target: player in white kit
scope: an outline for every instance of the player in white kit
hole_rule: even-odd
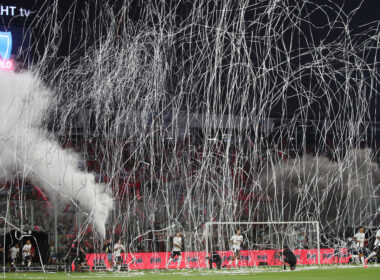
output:
[[[23,259],[23,266],[25,262],[27,262],[27,266],[30,271],[31,259],[31,250],[32,246],[30,240],[27,240],[25,245],[24,245],[22,249]]]
[[[235,259],[235,264],[237,267],[240,259],[240,255],[241,245],[243,242],[244,238],[241,234],[241,230],[239,229],[235,232],[237,233],[230,238],[230,242],[232,245],[233,256],[231,260],[228,265],[229,266],[231,266],[232,263]]]
[[[365,265],[364,252],[364,244],[367,240],[365,237],[364,227],[360,225],[359,230],[354,236],[353,239],[356,243],[356,248],[358,255],[358,257],[363,264],[364,265]]]
[[[123,244],[121,239],[119,239],[117,243],[117,244],[114,245],[114,259],[116,263],[117,267],[117,271],[120,271],[122,262],[121,252],[126,252],[126,250]]]
[[[179,269],[182,257],[181,254],[183,246],[183,241],[182,236],[180,232],[177,232],[176,236],[173,239],[173,246],[171,254],[168,262],[167,267],[168,268],[170,264],[176,256],[178,256],[178,260],[177,269]]]
[[[19,252],[19,246],[17,242],[13,247],[10,248],[9,253],[10,258],[11,262],[11,271],[16,271],[17,268],[16,265],[17,260]]]
[[[367,262],[367,261],[373,257],[378,255],[379,253],[380,255],[380,227],[378,227],[377,231],[375,236],[374,247],[371,253],[365,260],[366,264]]]

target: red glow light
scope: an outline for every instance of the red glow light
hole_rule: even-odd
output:
[[[0,59],[0,70],[3,71],[13,71],[14,69],[14,61],[9,59],[9,60]]]

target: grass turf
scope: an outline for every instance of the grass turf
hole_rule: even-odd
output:
[[[262,280],[276,279],[287,280],[301,279],[304,280],[331,279],[335,280],[366,279],[377,279],[380,275],[380,267],[375,267],[363,268],[359,267],[339,268],[309,269],[303,269],[296,271],[282,271],[270,269],[248,270],[233,270],[229,271],[223,270],[219,271],[199,270],[165,271],[166,270],[156,271],[135,271],[128,273],[124,272],[118,273],[109,272],[87,273],[73,273],[69,275],[64,273],[49,273],[45,274],[41,273],[11,273],[1,274],[0,278],[11,279],[28,279],[33,280],[42,279],[51,280],[74,279],[99,279],[106,280],[126,278],[128,279],[149,280],[174,280],[183,278],[189,280],[241,280],[249,279]]]

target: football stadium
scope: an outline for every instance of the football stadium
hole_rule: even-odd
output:
[[[183,0],[0,0],[0,277],[7,279],[110,279],[118,278],[147,279],[362,279],[380,276],[380,20],[378,0]]]

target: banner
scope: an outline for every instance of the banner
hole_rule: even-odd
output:
[[[125,264],[130,263],[129,267],[134,270],[145,269],[165,269],[170,256],[170,252],[163,252],[161,253],[129,253],[121,254]],[[277,254],[278,251],[274,250],[252,250],[248,251],[241,251],[241,260],[238,265],[242,267],[258,266],[259,264],[272,266],[277,265],[282,265],[281,259]],[[208,268],[208,265],[205,252],[182,252],[182,260],[179,268]],[[320,260],[321,264],[348,263],[349,254],[346,249],[341,249],[337,256],[334,257],[334,249],[320,249]],[[293,250],[298,260],[297,265],[309,265],[318,264],[318,254],[316,249]],[[107,269],[109,266],[106,254],[86,254],[87,263],[92,269],[95,263],[106,265]],[[232,251],[225,251],[221,252],[217,252],[222,256],[223,265],[228,263],[231,259],[233,254]],[[178,257],[177,259],[176,257],[169,267],[170,268],[177,268]]]

